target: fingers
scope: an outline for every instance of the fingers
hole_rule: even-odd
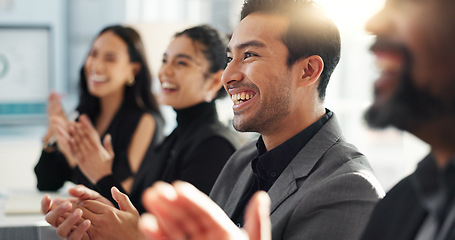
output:
[[[96,200],[85,200],[77,203],[77,207],[84,211],[84,219],[94,219],[95,215],[99,215],[112,210],[117,210],[117,209],[111,206],[105,204]]]
[[[41,202],[41,211],[43,214],[47,214],[50,210],[51,209],[51,205],[52,201],[49,195],[46,194],[42,199]]]
[[[74,187],[69,189],[68,191],[71,196],[76,197],[81,200],[95,200],[101,196],[99,193],[93,190],[88,188],[83,185],[78,185]]]
[[[56,101],[60,102],[64,97],[66,95],[62,94],[59,94],[53,91],[52,91],[50,95],[49,96],[48,101],[51,102]]]
[[[56,92],[52,91],[48,98],[48,101],[51,102],[55,100],[59,100],[58,94]]]
[[[59,218],[63,216],[66,213],[70,212],[72,209],[72,205],[69,201],[65,201],[60,204],[53,206],[52,207],[52,203],[50,204],[51,208],[51,210],[47,212],[45,216],[45,220],[51,225],[55,227],[58,227],[59,223]]]
[[[67,127],[64,123],[57,123],[55,126],[56,134],[57,132],[57,142],[60,149],[60,150],[65,151],[65,149],[70,150],[71,145],[73,140],[68,129],[68,125]],[[58,121],[54,121],[55,119],[54,117],[51,121],[56,122],[60,122],[57,120]]]
[[[179,208],[176,208],[177,204],[177,195],[173,187],[169,184],[162,182],[157,182],[151,187],[143,194],[143,203],[146,209],[154,215],[156,219],[159,224],[159,231],[163,233],[169,237],[169,239],[185,239],[186,235],[184,228],[182,227],[183,219],[188,219],[183,212],[181,212]]]
[[[76,123],[70,127],[71,133],[74,139],[74,144],[75,150],[77,150],[83,156],[90,156],[93,152],[94,147],[95,146],[90,143],[89,135],[88,137],[80,128],[80,124]],[[86,159],[83,157],[79,160],[82,161]]]
[[[149,214],[142,214],[142,215],[138,224],[139,229],[147,239],[160,240],[168,239],[165,233],[161,231],[161,229],[159,226],[157,219],[153,215]]]
[[[100,137],[96,130],[93,126],[90,120],[87,115],[84,114],[79,117],[79,123],[77,126],[77,132],[80,136],[85,138],[86,142],[89,146],[95,146],[100,144]]]
[[[120,192],[116,187],[112,187],[111,190],[112,196],[117,203],[118,203],[120,210],[129,212],[139,216],[139,215],[136,209],[126,194]]]
[[[60,102],[62,98],[63,97],[54,92],[52,92],[49,96],[48,101],[48,105],[47,109],[48,111],[48,115],[52,117],[53,116],[58,116],[63,118],[64,119],[65,119],[65,115],[63,111],[63,109]]]
[[[66,129],[68,122],[67,120],[61,117],[57,116],[53,116],[50,118],[50,122],[53,124],[57,126],[61,126],[62,128]]]
[[[69,194],[79,199],[80,200],[95,200],[99,202],[103,203],[109,206],[113,206],[111,202],[97,192],[82,185],[78,185],[74,187],[69,189]]]
[[[220,236],[224,237],[219,239],[244,239],[244,235],[219,206],[215,203],[206,195],[190,184],[182,181],[177,181],[173,183],[178,195],[179,205],[185,212],[185,216],[189,218],[183,220],[183,227],[189,236],[197,236],[202,235],[207,237],[207,239],[216,239]]]
[[[245,215],[245,229],[249,236],[250,240],[271,240],[271,233],[270,210],[270,199],[267,193],[259,191],[252,197],[247,207]]]
[[[79,118],[79,122],[84,132],[88,133],[86,134],[91,134],[96,133],[96,130],[92,124],[89,118],[86,114],[82,114]]]
[[[72,232],[73,228],[77,226],[77,222],[82,218],[82,211],[79,209],[75,209],[70,215],[70,216],[65,219],[57,228],[56,232],[59,237],[64,238],[68,238],[69,236]],[[81,229],[85,228],[87,223],[85,223],[84,224],[85,220],[83,226]]]
[[[84,114],[79,117],[79,122],[70,125],[69,129],[70,133],[74,140],[72,143],[72,148],[75,153],[77,153],[77,158],[80,164],[86,161],[89,157],[94,155],[97,148],[100,145],[99,136],[95,129],[93,128],[87,115]],[[88,124],[91,131],[86,130]]]
[[[172,186],[165,183],[156,183],[144,193],[143,200],[144,205],[155,217],[158,224],[158,230],[165,234],[171,239],[180,239],[184,238],[195,239],[244,239],[244,235],[234,224],[219,206],[215,203],[206,195],[198,190],[190,184],[182,182],[175,182]],[[156,232],[156,229],[152,228],[148,232]]]
[[[46,215],[47,214],[56,206],[58,206],[67,201],[59,198],[52,200],[49,195],[45,194],[41,201],[41,210],[42,214]]]
[[[79,122],[70,127],[72,136],[74,137],[75,146],[75,150],[81,154],[81,161],[84,161],[88,159],[93,156],[103,156],[103,153],[105,150],[101,144],[99,135],[87,116],[84,114],[79,117]],[[113,159],[113,154],[112,145],[107,146],[111,149],[107,150]]]
[[[80,145],[80,143],[77,138],[76,134],[76,130],[75,130],[77,123],[73,122],[71,122],[70,124],[69,122],[68,131],[70,136],[72,136],[72,139],[68,143],[73,154],[78,163],[85,160],[83,153],[81,150]]]
[[[83,238],[87,233],[87,231],[91,225],[91,221],[89,220],[85,220],[74,229],[68,237],[67,239],[70,240],[78,240],[83,239]]]
[[[218,227],[222,226],[230,228],[238,229],[232,222],[222,209],[206,195],[200,191],[196,187],[186,182],[180,181],[176,181],[172,184],[175,188],[178,195],[179,199],[180,206],[188,210],[189,214],[196,219],[200,219],[204,229],[215,227],[214,223]],[[231,223],[233,224],[225,224],[227,223]]]
[[[68,140],[72,138],[71,137],[68,131],[64,125],[58,120],[54,121],[54,120],[58,118],[54,118],[50,121],[52,121],[56,123],[56,128],[59,138]]]
[[[106,150],[110,156],[112,156],[113,159],[114,153],[112,142],[112,138],[110,134],[107,134],[104,139],[103,141],[103,145]]]

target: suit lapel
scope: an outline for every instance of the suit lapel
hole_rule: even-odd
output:
[[[271,200],[271,215],[281,203],[290,196],[298,189],[297,186],[297,182],[295,181],[295,177],[292,173],[292,171],[288,171],[290,167],[287,167],[276,181],[272,186],[268,192],[269,195]]]
[[[329,119],[329,120],[320,130],[293,159],[273,185],[268,192],[271,199],[271,216],[279,205],[295,192],[298,190],[297,181],[308,176],[317,163],[324,154],[334,143],[340,139],[341,133],[335,114]]]
[[[237,206],[237,205],[240,201],[240,199],[243,195],[250,183],[253,176],[253,173],[251,169],[250,164],[248,164],[243,170],[230,195],[228,200],[225,205],[224,210],[229,217],[232,217],[233,214]]]

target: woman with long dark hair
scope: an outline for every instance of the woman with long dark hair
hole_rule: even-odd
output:
[[[85,185],[96,190],[96,184],[101,178],[109,176],[118,180],[127,193],[131,188],[135,175],[144,159],[149,159],[150,154],[162,137],[162,129],[163,121],[156,100],[151,92],[151,73],[148,67],[144,52],[144,47],[138,33],[130,27],[116,25],[107,27],[100,32],[95,40],[80,72],[80,92],[79,103],[76,109],[80,116],[77,121],[87,124],[94,129],[95,134],[91,136],[92,143],[81,150],[86,151],[96,149],[104,150],[101,154],[83,155],[81,151],[72,148],[68,138],[71,133],[71,120],[66,117],[61,106],[59,96],[53,92],[50,96],[48,109],[49,121],[49,129],[43,140],[45,144],[39,161],[35,168],[39,190],[57,190],[67,181]],[[87,169],[81,170],[80,161],[90,161],[97,162],[95,158],[104,158],[103,165],[90,169],[91,172],[101,170],[94,174],[87,174]],[[50,142],[56,138],[56,143]],[[103,145],[100,140],[103,139]]]

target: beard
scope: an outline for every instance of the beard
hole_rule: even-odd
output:
[[[279,128],[282,120],[290,114],[290,106],[291,102],[290,89],[290,84],[286,77],[284,77],[275,82],[281,83],[279,85],[275,86],[273,91],[267,94],[268,98],[262,99],[259,103],[254,115],[246,119],[242,117],[242,113],[234,113],[233,125],[234,129],[240,132],[255,132],[263,134],[267,132],[272,132]]]
[[[390,99],[383,104],[375,103],[368,108],[364,116],[367,123],[371,128],[378,129],[385,128],[389,126],[393,126],[399,129],[411,132],[430,121],[445,116],[455,114],[455,103],[454,98],[450,99],[444,99],[431,93],[429,89],[419,89],[414,83],[411,73],[412,60],[408,51],[405,51],[405,65],[397,89]]]
[[[272,105],[270,102],[266,103],[257,110],[257,114],[248,119],[241,120],[235,116],[238,114],[234,114],[234,118],[233,125],[234,129],[240,132],[257,132],[263,134],[263,133],[272,131],[278,128],[281,122],[286,116],[290,114],[289,99],[285,97],[280,98],[275,98]]]

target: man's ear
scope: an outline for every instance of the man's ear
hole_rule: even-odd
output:
[[[324,63],[321,57],[317,55],[313,55],[306,58],[300,60],[296,63],[299,67],[300,71],[300,78],[299,85],[302,86],[309,86],[313,84],[318,81],[321,74],[324,68]]]

